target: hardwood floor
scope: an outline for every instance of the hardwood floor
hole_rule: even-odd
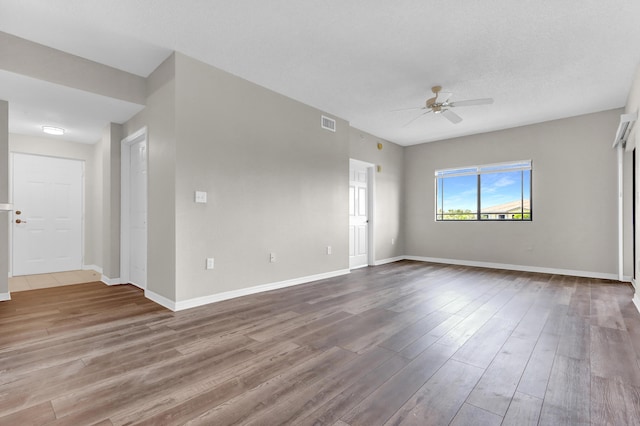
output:
[[[0,303],[0,425],[246,424],[251,425],[519,425],[640,424],[640,315],[631,302],[633,292],[630,285],[600,280],[403,261],[392,264],[357,270],[349,275],[173,313],[144,298],[138,288],[92,283],[14,293],[13,300]]]

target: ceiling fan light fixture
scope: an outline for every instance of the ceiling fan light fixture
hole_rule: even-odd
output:
[[[416,120],[430,112],[437,114],[445,118],[453,124],[457,124],[462,121],[462,117],[455,113],[454,108],[459,107],[493,104],[493,99],[489,98],[476,99],[457,101],[449,101],[453,93],[449,92],[441,92],[443,87],[438,85],[432,87],[431,91],[436,95],[426,100],[424,107],[400,109],[395,111],[410,110],[421,110],[425,111],[405,124],[403,127],[405,127],[412,123]]]
[[[65,133],[65,129],[57,127],[51,126],[42,126],[42,131],[47,134],[59,136],[64,134]]]

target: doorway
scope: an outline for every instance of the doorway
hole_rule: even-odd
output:
[[[14,208],[11,227],[12,251],[11,273],[15,276],[41,274],[57,272],[81,270],[83,261],[83,207],[84,161],[20,153],[11,153],[12,174],[11,189]]]
[[[145,290],[147,282],[147,134],[145,127],[123,140],[121,144],[121,170],[122,174],[121,185],[121,277],[123,283],[131,283]]]
[[[349,180],[349,268],[354,269],[368,266],[373,263],[374,256],[373,249],[373,223],[374,209],[373,190],[374,180],[373,169],[374,165],[369,163],[363,162],[358,160],[350,159]]]

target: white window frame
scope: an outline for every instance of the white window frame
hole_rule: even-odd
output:
[[[443,169],[435,170],[434,175],[435,176],[434,185],[435,192],[434,215],[436,222],[475,222],[490,221],[513,222],[531,222],[533,219],[533,173],[532,160],[522,160],[518,161],[514,161],[473,166]],[[481,180],[480,176],[484,174],[506,172],[514,172],[517,171],[531,171],[529,183],[529,210],[525,212],[524,205],[524,199],[522,197],[521,219],[506,218],[510,214],[504,213],[505,218],[482,218],[489,214],[481,212],[481,201],[482,197],[481,188]],[[476,219],[460,219],[458,220],[444,219],[445,213],[438,213],[438,179],[443,179],[461,176],[477,176],[477,205],[476,212],[470,214],[474,215]],[[522,196],[524,197],[524,186],[521,191]],[[525,219],[525,213],[529,217]],[[524,185],[524,178],[521,184]]]

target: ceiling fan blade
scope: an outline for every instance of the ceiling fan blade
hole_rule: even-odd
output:
[[[471,106],[480,105],[491,104],[494,102],[493,98],[482,98],[480,99],[468,100],[449,102],[449,106],[453,107],[466,106]]]
[[[427,114],[431,112],[431,110],[427,110],[427,111],[419,115],[408,122],[401,127],[406,127],[415,121]]]
[[[443,110],[441,111],[441,115],[448,119],[448,120],[454,124],[456,124],[462,121],[462,118],[458,115],[452,111],[447,109],[448,110]]]
[[[453,92],[440,92],[439,95],[439,102],[442,103],[447,103],[453,94]]]

